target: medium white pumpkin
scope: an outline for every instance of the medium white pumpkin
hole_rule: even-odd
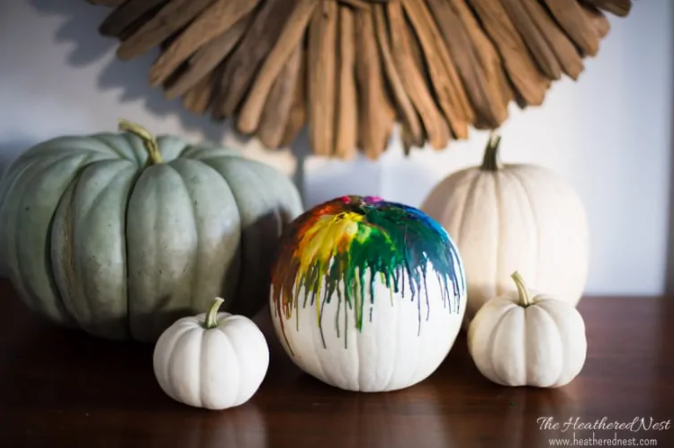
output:
[[[347,196],[318,205],[295,220],[285,235],[272,274],[271,310],[275,330],[289,356],[301,369],[326,383],[345,390],[368,392],[392,391],[414,385],[432,374],[448,354],[460,329],[466,304],[466,291],[463,268],[455,246],[441,226],[417,209],[371,197]]]
[[[179,319],[160,336],[154,350],[153,363],[155,375],[162,390],[175,400],[191,406],[215,410],[219,410],[240,405],[249,400],[259,388],[266,374],[269,363],[269,350],[263,333],[251,320],[243,316],[216,312],[223,302],[223,298],[217,298],[208,313]]]
[[[589,263],[589,229],[583,204],[571,186],[557,174],[545,168],[529,164],[499,164],[497,158],[500,138],[493,133],[487,147],[482,166],[463,169],[452,174],[436,186],[423,202],[421,209],[444,226],[459,248],[466,271],[468,287],[468,298],[465,327],[486,301],[514,288],[508,275],[517,269],[537,289],[551,293],[575,307],[581,298],[586,282]]]
[[[587,345],[584,320],[575,307],[552,296],[537,293],[527,289],[521,276],[517,272],[511,275],[517,288],[517,293],[509,292],[502,296],[488,301],[479,311],[469,326],[468,337],[469,351],[478,369],[485,377],[498,384],[512,386],[559,387],[570,383],[582,370],[586,357]]]

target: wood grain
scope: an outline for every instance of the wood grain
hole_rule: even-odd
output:
[[[583,0],[597,7],[602,10],[609,12],[620,17],[624,17],[628,15],[632,7],[632,3],[631,0]]]
[[[120,45],[116,51],[117,57],[123,60],[128,60],[139,56],[157,46],[170,36],[190,22],[215,0],[173,0],[168,3],[153,17]]]
[[[259,0],[221,0],[206,8],[171,44],[157,59],[150,69],[150,84],[154,86],[161,84],[184,61],[203,45],[209,42],[223,33],[254,9]]]
[[[250,15],[241,19],[226,31],[199,49],[190,59],[186,69],[177,80],[167,87],[165,95],[169,100],[181,95],[195,84],[210,72],[228,56],[241,39],[248,27],[250,22],[251,16]]]
[[[365,10],[369,10],[371,6],[368,1],[369,0],[337,0],[344,5],[347,5],[353,8],[361,9]]]
[[[302,45],[298,45],[296,49],[284,66],[274,83],[267,98],[258,129],[255,131],[262,144],[269,149],[273,149],[279,147],[284,135],[295,96],[295,91],[301,65],[302,53],[303,49]]]
[[[149,11],[168,0],[130,0],[118,7],[109,14],[99,27],[99,31],[103,36],[117,37],[121,36],[125,29],[127,28]]]
[[[320,448],[369,447],[402,448],[494,447],[505,448],[551,446],[548,439],[556,439],[592,438],[593,430],[562,431],[542,430],[536,419],[545,415],[562,424],[571,418],[590,423],[606,417],[607,421],[631,422],[636,416],[671,421],[670,429],[662,431],[617,431],[617,438],[654,439],[656,447],[673,447],[672,408],[673,336],[673,297],[586,297],[578,307],[585,321],[589,352],[582,372],[572,383],[559,389],[511,388],[494,385],[479,374],[468,353],[465,335],[460,334],[443,364],[428,379],[403,391],[375,394],[345,392],[321,383],[299,370],[285,354],[274,333],[267,308],[254,318],[266,337],[270,348],[270,371],[258,392],[244,405],[218,413],[178,404],[161,391],[152,371],[152,345],[109,342],[91,337],[81,331],[60,329],[38,317],[18,300],[6,279],[0,282],[0,432],[4,447],[40,448],[109,447],[142,448],[169,447]],[[595,430],[595,438],[614,439],[614,431]]]
[[[576,80],[584,68],[580,55],[577,51],[573,44],[550,16],[538,0],[521,0],[524,7],[533,22],[555,56],[560,66],[562,71],[573,79]]]
[[[357,142],[364,155],[373,160],[378,158],[385,150],[394,125],[395,111],[386,90],[381,65],[379,61],[373,14],[369,11],[359,10],[355,15],[356,33],[356,48],[360,49],[356,53],[356,73],[359,108],[361,114],[359,121]]]
[[[335,132],[336,74],[338,15],[338,6],[336,2],[329,0],[323,0],[320,5],[315,9],[309,25],[308,44],[308,131],[310,144],[315,154],[323,156],[329,156],[334,152]]]
[[[416,0],[401,0],[403,8],[414,29],[414,33],[419,40],[425,62],[437,100],[456,138],[468,138],[468,124],[474,121],[475,116],[455,68],[454,64],[450,58],[439,31],[426,7]]]
[[[533,18],[529,13],[524,2],[528,0],[498,0],[503,6],[515,28],[522,38],[537,64],[539,69],[551,80],[559,80],[562,75],[562,69],[558,60],[555,54]]]
[[[464,89],[458,73],[456,65],[450,56],[448,49],[444,44],[442,35],[434,20],[432,15],[428,8],[419,6],[419,11],[422,20],[421,23],[425,25],[438,52],[436,56],[442,63],[448,77],[448,81],[451,88],[451,99],[460,115],[461,120],[471,124],[475,119],[475,112]],[[409,10],[413,9],[411,0],[404,0],[404,9]],[[459,138],[466,138],[463,137],[453,129],[453,130]]]
[[[603,12],[591,5],[581,4],[583,13],[588,17],[593,26],[595,31],[601,39],[609,33],[610,29],[610,25],[609,21]]]
[[[507,13],[501,1],[487,0],[468,0],[468,2],[477,15],[490,38],[500,53],[507,74],[514,86],[518,95],[529,105],[541,105],[551,82],[539,69],[525,42]]]
[[[503,109],[496,114],[498,119],[505,120],[508,116],[508,105],[515,98],[499,54],[480,24],[475,15],[464,0],[449,0],[450,7],[457,14],[463,25],[474,49],[479,63],[486,75],[489,87],[490,97]],[[491,127],[490,124],[477,117],[474,125],[477,129]]]
[[[444,117],[437,106],[431,93],[431,89],[427,84],[423,69],[421,69],[421,56],[416,56],[416,52],[413,48],[413,36],[406,23],[402,7],[399,0],[391,0],[386,7],[387,17],[390,28],[390,40],[395,63],[405,90],[419,115],[425,131],[425,136],[429,143],[434,149],[439,150],[446,146],[450,137],[450,132]],[[414,137],[405,129],[406,146],[414,146]]]
[[[487,71],[481,62],[476,49],[465,25],[457,10],[453,9],[452,4],[446,0],[427,0],[428,5],[448,49],[448,53],[457,67],[462,84],[476,113],[475,121],[486,123],[489,127],[496,128],[507,118],[507,111],[502,101],[500,87],[496,79],[491,82]]]
[[[148,10],[140,17],[120,31],[118,35],[114,36],[122,42],[127,40],[137,32],[159,13],[161,9],[165,7],[166,3],[162,3]],[[172,34],[159,44],[160,52],[180,33],[180,29]]]
[[[185,93],[183,100],[183,104],[186,109],[195,114],[200,115],[205,113],[212,101],[214,74],[217,72],[212,72],[202,78]]]
[[[351,8],[344,6],[340,6],[339,14],[338,58],[337,63],[338,67],[336,99],[336,130],[334,155],[341,160],[351,159],[357,154],[357,136],[359,113],[357,98],[355,66],[356,53],[354,16]]]
[[[424,146],[424,134],[422,125],[412,102],[407,93],[400,75],[397,69],[392,52],[387,27],[386,17],[382,8],[377,7],[373,9],[377,39],[384,72],[387,83],[395,104],[398,111],[398,117],[402,127],[406,129],[406,135],[409,141],[413,146],[420,147]]]
[[[121,40],[116,55],[123,60],[134,58],[158,46],[160,51],[148,74],[150,86],[162,86],[168,99],[182,97],[188,111],[209,112],[214,121],[232,117],[238,132],[256,136],[269,148],[289,144],[291,136],[296,136],[307,123],[309,142],[313,154],[349,159],[359,150],[375,160],[382,153],[395,125],[399,125],[405,155],[414,147],[446,148],[451,139],[467,139],[470,129],[497,129],[507,120],[511,101],[523,108],[541,105],[551,84],[565,76],[577,80],[584,68],[584,58],[598,54],[600,43],[611,28],[605,12],[623,17],[629,13],[633,0],[89,0],[93,3],[115,8],[98,27],[101,34]],[[295,73],[301,64],[307,73]]]
[[[215,100],[220,103],[218,110],[214,111],[220,117],[229,117],[233,115],[243,101],[255,79],[256,75],[266,60],[277,41],[286,21],[293,10],[294,4],[293,0],[264,1],[246,32],[242,40],[228,61],[222,79],[222,88],[223,96]],[[255,128],[247,128],[249,132],[253,132]]]
[[[282,68],[305,34],[307,26],[314,10],[319,0],[298,0],[292,14],[285,23],[283,29],[272,50],[265,60],[256,78],[252,88],[241,110],[238,125],[244,129],[256,129],[258,125],[265,101],[274,82]]]
[[[599,48],[599,36],[595,31],[589,17],[584,13],[581,4],[576,0],[545,0],[545,3],[554,19],[581,51],[585,55],[595,56]]]
[[[299,74],[296,84],[293,101],[284,133],[281,141],[279,147],[288,147],[297,137],[307,120],[307,103],[306,99],[307,83],[307,73],[306,69],[307,63],[307,50],[302,50],[301,55]]]

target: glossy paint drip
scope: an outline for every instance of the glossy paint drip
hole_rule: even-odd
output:
[[[314,207],[295,220],[284,237],[272,274],[272,295],[273,311],[280,322],[285,341],[289,347],[284,320],[295,319],[296,330],[300,330],[297,309],[314,306],[322,340],[325,348],[324,329],[327,319],[323,314],[324,306],[337,298],[337,313],[330,318],[339,338],[341,333],[346,336],[347,313],[353,313],[356,327],[361,332],[365,320],[373,321],[372,306],[376,299],[375,288],[377,279],[390,290],[389,300],[394,301],[394,292],[417,303],[419,333],[424,318],[428,319],[431,308],[426,286],[428,281],[440,282],[444,312],[459,313],[466,286],[460,258],[456,248],[443,228],[420,210],[398,203],[387,202],[377,197],[344,196]],[[347,348],[347,337],[343,342]]]

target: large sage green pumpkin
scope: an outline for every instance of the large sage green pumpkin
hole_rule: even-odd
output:
[[[32,147],[19,156],[9,168],[0,185],[0,253],[14,288],[30,308],[61,324],[79,327],[94,335],[111,339],[133,339],[152,342],[179,317],[203,311],[218,296],[224,298],[223,310],[250,316],[260,309],[268,298],[271,263],[280,236],[287,224],[303,211],[299,193],[289,178],[268,165],[241,157],[236,151],[216,146],[189,145],[176,136],[153,137],[141,127],[122,121],[119,133],[59,137]]]

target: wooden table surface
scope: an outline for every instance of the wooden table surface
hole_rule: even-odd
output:
[[[672,421],[661,429],[646,430],[635,424],[632,431],[609,430],[609,422],[629,423],[637,418],[661,422],[673,419],[673,298],[584,298],[579,308],[586,321],[589,351],[583,371],[572,383],[560,389],[504,388],[491,383],[479,374],[468,355],[465,336],[461,334],[444,364],[427,380],[403,391],[375,394],[345,392],[328,386],[300,372],[282,351],[272,333],[268,315],[263,312],[257,319],[269,339],[272,353],[269,374],[253,400],[237,408],[218,412],[192,408],[173,401],[158,387],[152,369],[152,347],[129,343],[114,343],[96,339],[78,331],[60,329],[37,318],[16,298],[6,280],[0,280],[0,447],[126,447],[214,447],[222,448],[381,447],[543,447],[566,443],[572,446],[598,446],[597,440],[617,439],[653,440],[652,446],[673,447]]]

